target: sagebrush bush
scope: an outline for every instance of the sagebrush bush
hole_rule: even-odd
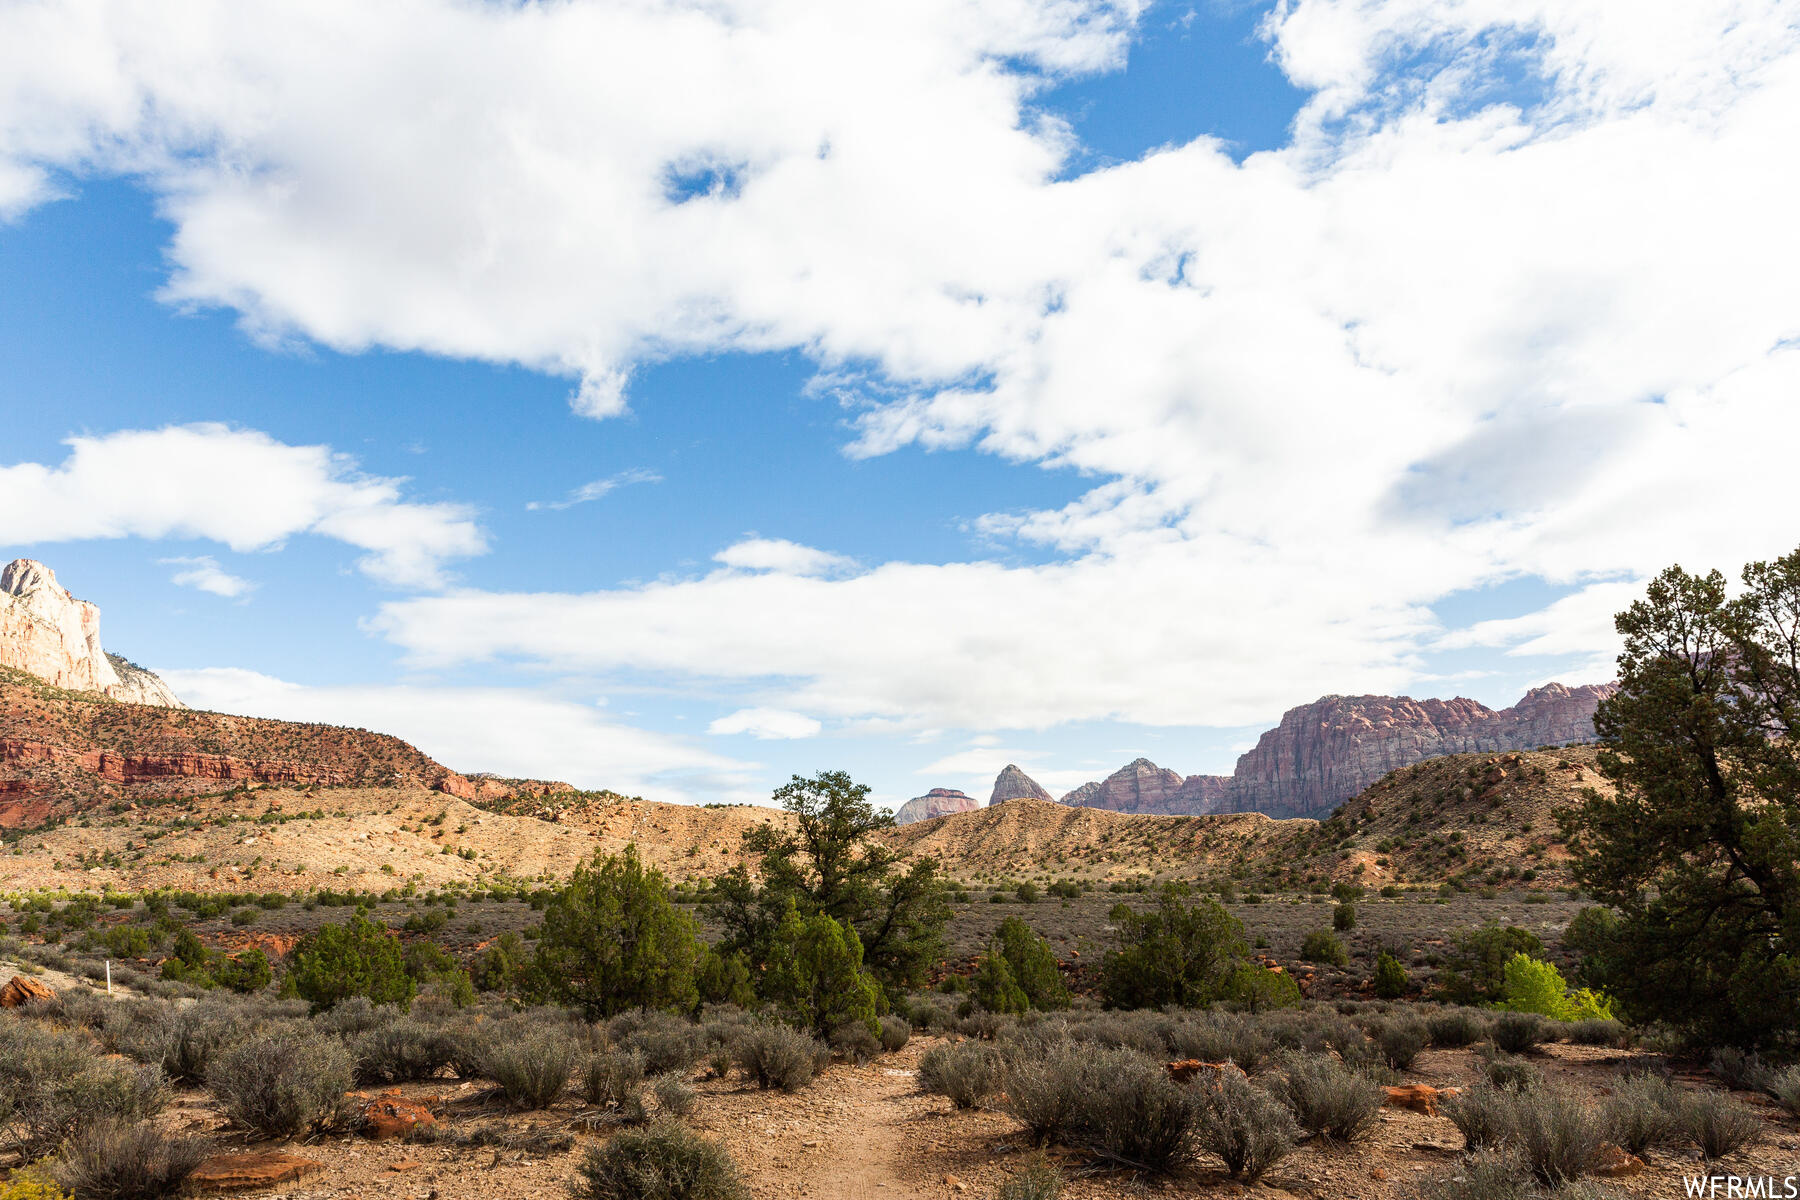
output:
[[[883,1017],[880,1023],[880,1043],[883,1050],[889,1053],[896,1053],[907,1044],[910,1039],[912,1027],[909,1022],[897,1016]]]
[[[578,1169],[578,1178],[570,1188],[578,1200],[748,1200],[750,1195],[728,1151],[721,1144],[702,1138],[684,1125],[670,1121],[619,1133],[603,1145],[590,1148]]]
[[[1544,1077],[1540,1069],[1522,1057],[1501,1053],[1485,1053],[1481,1058],[1482,1069],[1488,1082],[1497,1088],[1507,1091],[1517,1092],[1535,1089],[1543,1083]]]
[[[1534,1186],[1530,1175],[1515,1154],[1491,1151],[1471,1156],[1458,1165],[1452,1173],[1426,1182],[1419,1194],[1419,1200],[1534,1200],[1542,1195]]]
[[[1487,1020],[1473,1011],[1457,1008],[1431,1014],[1425,1020],[1432,1045],[1441,1048],[1456,1048],[1473,1044],[1487,1037]]]
[[[948,1097],[957,1108],[975,1108],[1000,1091],[1005,1070],[1004,1054],[996,1048],[978,1041],[969,1040],[935,1046],[921,1057],[919,1069],[920,1084],[926,1091]]]
[[[860,1021],[851,1021],[838,1026],[829,1033],[828,1042],[831,1050],[855,1065],[863,1065],[873,1060],[881,1052],[881,1042],[876,1032],[870,1029],[867,1023]]]
[[[160,1068],[97,1055],[86,1035],[49,1029],[33,1023],[10,1021],[0,1024],[0,1146],[15,1150],[25,1162],[42,1156],[86,1127],[110,1122],[131,1123],[156,1114],[168,1100],[166,1081]]]
[[[337,1039],[308,1033],[282,1032],[246,1040],[214,1057],[205,1081],[221,1111],[238,1127],[268,1137],[287,1137],[324,1128],[338,1120],[344,1096],[353,1082],[353,1063],[347,1050]]]
[[[1388,1065],[1396,1071],[1408,1070],[1430,1039],[1429,1030],[1423,1022],[1411,1017],[1403,1017],[1373,1022],[1367,1032]]]
[[[608,1035],[616,1043],[640,1056],[647,1075],[659,1075],[670,1071],[687,1070],[697,1063],[706,1049],[707,1037],[704,1028],[685,1018],[668,1013],[635,1011],[615,1017],[608,1025]]]
[[[349,1042],[357,1082],[363,1084],[391,1084],[428,1079],[436,1075],[450,1063],[452,1054],[451,1045],[440,1030],[416,1020],[406,1019],[375,1027],[354,1036]]]
[[[73,1136],[60,1152],[55,1169],[56,1182],[82,1200],[160,1200],[179,1191],[197,1166],[208,1156],[208,1145],[201,1139],[168,1135],[147,1121],[125,1126],[105,1121],[87,1128]]]
[[[1366,1077],[1348,1070],[1330,1057],[1294,1055],[1285,1059],[1277,1094],[1286,1102],[1301,1129],[1331,1141],[1348,1142],[1367,1136],[1377,1125],[1385,1094],[1381,1086]]]
[[[561,1031],[551,1028],[538,1028],[517,1037],[497,1038],[490,1042],[483,1058],[481,1074],[497,1084],[508,1103],[519,1109],[541,1109],[553,1104],[567,1088],[579,1052],[575,1040]]]
[[[1505,1144],[1511,1136],[1512,1107],[1508,1101],[1508,1094],[1491,1086],[1478,1085],[1445,1102],[1444,1113],[1463,1135],[1466,1149],[1473,1152],[1496,1148]]]
[[[204,1002],[176,1009],[170,1021],[160,1055],[160,1066],[173,1081],[185,1084],[198,1084],[204,1081],[208,1069],[215,1056],[249,1036],[249,1026],[235,1005],[210,1004]]]
[[[1630,1153],[1641,1156],[1650,1148],[1671,1144],[1680,1135],[1683,1094],[1666,1079],[1653,1075],[1640,1075],[1620,1081],[1602,1107],[1601,1120],[1608,1139]]]
[[[1199,1097],[1193,1138],[1199,1147],[1221,1158],[1232,1177],[1254,1183],[1275,1163],[1292,1151],[1295,1143],[1294,1124],[1286,1109],[1265,1091],[1240,1076],[1228,1073]]]
[[[1688,1096],[1682,1106],[1680,1114],[1681,1128],[1686,1137],[1707,1161],[1722,1158],[1757,1141],[1761,1135],[1761,1121],[1755,1113],[1739,1102],[1724,1094],[1708,1091]]]
[[[822,1066],[828,1050],[814,1038],[783,1024],[771,1022],[751,1027],[737,1038],[734,1048],[738,1064],[760,1088],[795,1092],[809,1085]]]
[[[1714,1050],[1709,1061],[1709,1070],[1728,1087],[1736,1090],[1763,1091],[1774,1073],[1756,1055],[1731,1046],[1723,1046]]]
[[[668,1072],[656,1077],[652,1089],[657,1101],[659,1117],[683,1117],[689,1115],[698,1104],[698,1092],[681,1072]]]
[[[1600,1117],[1586,1101],[1556,1088],[1545,1087],[1504,1095],[1511,1108],[1508,1141],[1518,1152],[1535,1178],[1549,1188],[1581,1178],[1594,1163],[1604,1137]]]
[[[1624,1025],[1617,1020],[1598,1018],[1568,1022],[1563,1031],[1568,1041],[1574,1044],[1592,1046],[1620,1046],[1624,1037]]]
[[[1545,1023],[1542,1017],[1534,1013],[1509,1011],[1496,1014],[1489,1027],[1489,1037],[1496,1048],[1508,1054],[1523,1054],[1534,1050],[1545,1038]]]
[[[584,1102],[591,1106],[616,1109],[621,1118],[630,1121],[641,1121],[645,1114],[642,1096],[645,1068],[643,1059],[636,1051],[610,1050],[590,1054],[583,1063],[580,1078],[580,1089]]]
[[[1800,1116],[1800,1066],[1792,1066],[1783,1071],[1771,1074],[1767,1087],[1769,1094],[1790,1114]]]

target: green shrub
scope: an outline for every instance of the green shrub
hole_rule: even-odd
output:
[[[273,978],[272,967],[263,950],[254,947],[229,956],[223,956],[214,963],[213,970],[214,978],[219,985],[241,994],[257,992],[269,986]]]
[[[1302,1001],[1299,986],[1288,973],[1267,968],[1251,963],[1244,963],[1231,973],[1223,989],[1222,999],[1232,1006],[1253,1014],[1277,1009],[1297,1007]]]
[[[509,1104],[519,1109],[542,1109],[556,1102],[567,1088],[577,1055],[576,1043],[566,1034],[554,1029],[537,1029],[516,1037],[498,1037],[489,1043],[481,1063],[481,1073],[496,1083]]]
[[[1247,959],[1243,925],[1216,902],[1206,898],[1187,905],[1180,889],[1167,885],[1160,894],[1156,909],[1142,914],[1121,903],[1108,916],[1115,925],[1118,948],[1107,953],[1102,964],[1102,990],[1107,1006],[1120,1008],[1197,1007],[1220,998],[1235,971]]]
[[[1328,1056],[1293,1055],[1285,1059],[1277,1094],[1285,1101],[1301,1129],[1330,1141],[1347,1142],[1364,1138],[1376,1127],[1385,1096],[1381,1086],[1364,1076],[1350,1071]]]
[[[1333,930],[1340,933],[1349,931],[1355,928],[1357,920],[1357,913],[1354,903],[1344,902],[1335,907],[1333,913]]]
[[[61,1149],[55,1169],[56,1181],[82,1200],[156,1200],[176,1194],[210,1150],[202,1139],[168,1135],[147,1121],[127,1126],[103,1121],[80,1131]]]
[[[1561,974],[1554,965],[1520,953],[1512,956],[1504,967],[1503,996],[1499,1007],[1515,1012],[1533,1013],[1563,1021],[1614,1019],[1610,1002],[1604,996],[1585,988],[1570,992]]]
[[[702,1138],[684,1125],[671,1121],[617,1134],[606,1143],[589,1149],[578,1169],[578,1178],[571,1189],[577,1200],[749,1200],[750,1194],[727,1150],[721,1144]]]
[[[671,904],[667,878],[658,870],[642,866],[634,844],[612,857],[596,851],[592,860],[576,869],[568,884],[547,901],[532,974],[545,994],[560,1002],[581,1007],[590,1016],[610,1016],[635,1008],[690,1010],[700,999],[694,975],[702,953],[691,916]]]
[[[1487,1036],[1487,1021],[1482,1015],[1463,1009],[1452,1009],[1428,1015],[1426,1022],[1432,1045],[1441,1048],[1456,1048],[1469,1045],[1482,1040]]]
[[[343,1098],[353,1082],[352,1059],[337,1039],[306,1033],[283,1032],[243,1041],[215,1056],[206,1074],[207,1087],[226,1116],[238,1127],[268,1137],[287,1137],[327,1127],[339,1118]]]
[[[985,1010],[995,1013],[1021,1013],[1030,1008],[1029,998],[1014,978],[1009,964],[996,939],[989,943],[987,951],[969,981],[971,998]]]
[[[1044,1010],[1067,1009],[1072,997],[1062,979],[1058,958],[1047,942],[1018,917],[1009,916],[1001,924],[989,946],[990,956],[997,951],[1004,959],[1012,978],[1023,993],[1030,1008]]]
[[[1403,997],[1409,988],[1410,980],[1404,967],[1394,955],[1383,949],[1378,954],[1372,982],[1375,995],[1382,999],[1397,999]]]
[[[416,994],[416,983],[406,971],[402,944],[385,928],[358,914],[342,925],[326,925],[300,939],[293,949],[285,987],[310,1002],[317,1013],[352,997],[361,996],[376,1004],[391,1004],[405,1009]]]
[[[977,1041],[962,1041],[935,1046],[922,1056],[919,1067],[920,1084],[926,1091],[948,1097],[958,1109],[975,1108],[1001,1090],[1005,1064],[1001,1051]]]
[[[778,1088],[787,1092],[796,1092],[808,1085],[817,1074],[828,1051],[816,1039],[777,1022],[770,1022],[752,1027],[737,1039],[735,1047],[736,1059],[747,1075],[762,1089]]]
[[[1220,1157],[1232,1177],[1253,1183],[1294,1148],[1294,1127],[1286,1109],[1260,1088],[1238,1075],[1227,1073],[1216,1087],[1200,1096],[1194,1138],[1199,1147]]]
[[[1346,949],[1341,941],[1331,931],[1317,930],[1307,934],[1302,945],[1302,958],[1310,962],[1341,967],[1347,964],[1348,958]]]

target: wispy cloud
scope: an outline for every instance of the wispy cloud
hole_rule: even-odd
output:
[[[157,561],[162,564],[183,567],[170,578],[173,583],[231,599],[243,597],[258,586],[253,582],[225,571],[213,556],[197,556],[164,558]]]
[[[562,500],[529,502],[526,507],[530,511],[549,510],[563,510],[604,497],[619,488],[635,484],[648,484],[662,482],[662,476],[647,469],[633,468],[602,479],[591,481],[572,490]]]

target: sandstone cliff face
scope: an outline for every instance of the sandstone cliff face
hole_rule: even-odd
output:
[[[0,571],[0,666],[24,671],[55,686],[74,691],[96,692],[121,701],[176,707],[183,707],[159,677],[127,661],[105,653],[100,643],[98,607],[76,599],[58,583],[52,570],[33,559],[16,559]]]
[[[989,802],[989,806],[1015,800],[1026,799],[1049,801],[1053,798],[1045,789],[1016,765],[1009,764],[997,776]]]
[[[895,818],[896,824],[903,825],[956,813],[977,811],[980,806],[978,801],[959,790],[939,788],[934,788],[926,794],[909,800],[896,811]]]
[[[1593,716],[1599,702],[1617,690],[1615,684],[1570,688],[1555,682],[1532,690],[1512,707],[1496,711],[1467,698],[1415,700],[1407,697],[1333,696],[1287,711],[1277,727],[1264,733],[1254,748],[1239,758],[1233,776],[1181,776],[1140,758],[1099,783],[1088,783],[1063,797],[1061,803],[1135,813],[1196,814],[1259,812],[1278,817],[1323,815],[1394,770],[1431,758],[1460,753],[1502,753],[1594,739]]]

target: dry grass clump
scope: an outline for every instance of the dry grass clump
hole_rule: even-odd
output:
[[[1768,1093],[1787,1111],[1793,1115],[1800,1116],[1800,1066],[1794,1066],[1770,1075],[1767,1086]]]
[[[795,1092],[809,1085],[829,1057],[829,1050],[815,1039],[780,1023],[771,1022],[752,1027],[739,1036],[735,1045],[736,1060],[746,1073],[761,1088]]]
[[[1757,1141],[1761,1135],[1761,1122],[1755,1113],[1739,1102],[1724,1094],[1709,1091],[1689,1096],[1682,1105],[1680,1116],[1681,1130],[1707,1161],[1722,1158]]]
[[[1630,1153],[1641,1156],[1651,1148],[1669,1145],[1679,1138],[1684,1095],[1666,1079],[1653,1075],[1640,1075],[1620,1081],[1602,1108],[1601,1120],[1608,1139]]]
[[[1478,1085],[1445,1103],[1445,1114],[1463,1135],[1466,1149],[1470,1151],[1482,1151],[1496,1148],[1504,1144],[1510,1133],[1510,1108],[1507,1092],[1489,1085]]]
[[[1348,1070],[1329,1057],[1295,1055],[1285,1059],[1277,1093],[1287,1104],[1301,1129],[1330,1141],[1349,1142],[1367,1136],[1376,1126],[1385,1096],[1381,1086],[1365,1076]]]
[[[324,1128],[338,1120],[344,1095],[352,1084],[353,1072],[350,1054],[338,1039],[307,1033],[283,1032],[242,1042],[216,1057],[207,1072],[207,1086],[221,1110],[235,1125],[266,1137],[287,1137]]]
[[[728,1151],[722,1145],[699,1136],[685,1125],[670,1121],[619,1133],[602,1146],[591,1147],[578,1169],[578,1178],[570,1187],[577,1200],[749,1200],[750,1195]]]
[[[168,1136],[147,1121],[128,1126],[105,1121],[87,1128],[73,1136],[60,1153],[54,1172],[58,1184],[83,1200],[157,1200],[177,1193],[208,1152],[205,1141],[196,1138]]]
[[[673,1071],[657,1076],[652,1085],[652,1091],[656,1098],[660,1117],[685,1117],[694,1110],[698,1102],[698,1092],[680,1071]]]
[[[1509,1143],[1521,1154],[1534,1177],[1544,1186],[1555,1186],[1582,1178],[1596,1160],[1604,1135],[1599,1115],[1585,1100],[1556,1089],[1546,1087],[1507,1096],[1511,1110]]]
[[[996,1200],[1058,1200],[1061,1194],[1063,1179],[1060,1171],[1050,1162],[1039,1159],[1028,1164],[1000,1187],[996,1195]]]

